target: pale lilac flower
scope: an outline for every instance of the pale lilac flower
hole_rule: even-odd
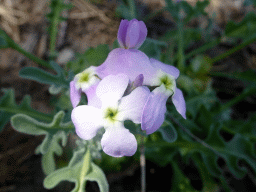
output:
[[[95,96],[95,91],[100,79],[96,79],[99,75],[101,79],[111,74],[114,75],[118,74],[123,71],[129,71],[128,75],[131,81],[134,81],[137,76],[141,74],[139,71],[143,69],[140,66],[141,62],[146,62],[149,64],[145,66],[151,67],[148,57],[142,52],[137,50],[143,43],[145,41],[147,34],[147,30],[146,26],[143,21],[139,21],[135,19],[130,21],[126,20],[122,20],[119,27],[118,35],[118,39],[119,43],[122,48],[116,49],[110,52],[106,63],[105,61],[101,66],[97,67],[92,66],[80,73],[75,76],[74,80],[70,82],[70,97],[73,108],[77,106],[80,101],[82,92],[86,93],[88,102],[88,105],[94,106],[100,108],[101,104],[100,100]],[[138,68],[131,68],[126,65],[124,69],[122,65],[123,61],[127,62],[131,65],[137,64]],[[149,76],[150,70],[149,68],[147,75],[145,72],[143,75]],[[110,65],[109,62],[111,63],[113,61],[114,65]],[[115,64],[120,63],[120,66]]]
[[[137,76],[141,74],[143,74],[144,78],[143,84],[145,85],[149,85],[151,81],[152,75],[152,74],[156,73],[156,69],[152,66],[150,61],[146,54],[138,50],[134,49],[128,49],[118,48],[111,51],[108,56],[104,63],[99,66],[95,69],[96,73],[101,79],[111,74],[112,75],[116,75],[120,73],[124,73],[128,76],[131,81],[134,81]]]
[[[90,105],[96,106],[92,104],[90,104],[92,103],[96,104],[99,102],[97,101],[93,101],[98,98],[94,98],[94,95],[95,89],[97,86],[100,80],[96,75],[96,70],[95,72],[96,67],[92,66],[80,73],[75,76],[73,81],[70,82],[70,97],[73,108],[77,106],[80,101],[82,92],[87,93],[88,100],[90,102],[89,106]]]
[[[179,75],[179,70],[172,66],[163,63],[157,60],[150,58],[151,63],[158,71],[152,76],[150,84],[152,86],[158,86],[152,92],[148,98],[148,99],[143,110],[142,120],[141,127],[143,131],[144,129],[148,135],[156,131],[163,123],[165,118],[166,106],[166,102],[169,97],[172,96],[172,101],[177,110],[182,116],[182,117],[186,119],[186,107],[184,98],[181,90],[176,87],[176,80]]]
[[[92,139],[100,128],[105,127],[105,132],[102,138],[101,143],[103,151],[107,154],[114,157],[131,156],[137,151],[137,143],[133,134],[129,132],[129,130],[124,127],[124,120],[130,120],[137,124],[141,123],[142,110],[150,92],[148,88],[144,86],[137,87],[129,94],[123,97],[129,83],[129,79],[127,75],[123,74],[119,74],[117,75],[110,75],[101,80],[96,89],[96,94],[102,104],[100,109],[93,106],[83,105],[74,108],[71,115],[71,118],[75,126],[77,135],[83,139],[88,140]]]
[[[163,63],[154,59],[150,59],[142,52],[132,48],[136,48],[136,46],[141,45],[145,39],[141,32],[146,30],[139,30],[137,20],[127,21],[128,20],[123,20],[120,25],[118,35],[119,42],[122,48],[118,48],[111,51],[102,65],[92,68],[90,77],[94,80],[92,84],[90,81],[83,81],[83,85],[86,89],[84,91],[88,98],[88,105],[101,108],[102,102],[97,96],[96,92],[97,86],[100,80],[110,75],[117,75],[121,73],[126,74],[133,83],[133,84],[138,86],[143,85],[152,86],[156,87],[150,95],[144,107],[141,122],[142,130],[145,130],[149,134],[155,132],[162,124],[164,122],[166,109],[166,102],[169,97],[172,96],[172,101],[176,108],[183,118],[186,118],[186,110],[185,101],[181,90],[176,87],[176,80],[179,75],[179,70],[172,66]],[[71,82],[71,94],[73,107],[77,105],[80,99],[80,94],[79,89],[74,89],[75,83]],[[133,36],[131,31],[132,27],[136,32],[139,40],[132,41],[131,37]],[[131,86],[126,89],[131,91],[135,88]],[[82,89],[82,85],[78,86],[79,84],[75,87]],[[99,77],[96,82],[94,77]],[[134,27],[130,26],[138,26]],[[79,75],[77,79],[79,79]]]
[[[107,58],[104,63],[95,69],[97,75],[101,78],[103,78],[111,74],[116,75],[120,73],[125,73],[133,82],[142,73],[144,78],[143,85],[152,86],[157,87],[151,94],[144,108],[142,117],[142,121],[141,125],[143,130],[150,134],[156,131],[162,124],[164,122],[166,109],[166,102],[169,97],[172,96],[172,100],[177,110],[182,116],[184,118],[186,118],[186,110],[185,101],[182,93],[180,89],[176,88],[176,80],[179,75],[179,70],[172,66],[163,63],[154,59],[150,59],[142,52],[138,50],[118,48],[110,52]]]
[[[147,34],[147,30],[146,26],[143,21],[139,21],[136,19],[134,19],[130,21],[126,20],[122,20],[119,27],[117,38],[119,43],[122,48],[131,49],[137,49],[142,45],[146,38]]]

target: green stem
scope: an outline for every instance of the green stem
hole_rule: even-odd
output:
[[[141,192],[146,192],[146,165],[145,150],[145,145],[144,147],[145,141],[145,137],[143,135],[139,135],[141,141],[140,148],[140,158],[141,174]]]
[[[245,91],[238,96],[228,102],[223,105],[222,106],[220,110],[221,111],[217,111],[220,113],[225,110],[231,107],[242,100],[248,96],[252,95],[256,93],[256,88],[252,88],[247,91]]]
[[[12,48],[16,50],[31,60],[40,65],[45,67],[53,69],[52,68],[52,66],[47,62],[32,54],[23,49],[21,46],[15,43],[16,44],[12,44]]]
[[[50,30],[50,41],[49,46],[50,56],[50,60],[54,60],[56,57],[56,52],[55,50],[56,46],[56,42],[58,31],[59,21],[62,10],[60,7],[61,3],[60,0],[58,0],[56,6],[53,11],[53,18],[51,19]]]
[[[174,66],[174,64],[175,58],[173,57],[174,53],[174,45],[175,45],[172,41],[171,43],[170,41],[169,46],[167,50],[167,62],[165,63],[168,63],[173,66]]]
[[[131,9],[132,17],[133,18],[137,18],[136,7],[134,0],[129,0],[128,3],[129,1],[129,5]]]
[[[242,49],[248,45],[256,41],[256,34],[254,35],[250,38],[239,45],[229,50],[224,53],[219,55],[212,59],[212,62],[215,63],[229,56],[238,51]]]
[[[82,184],[86,175],[88,174],[91,168],[91,156],[90,149],[88,148],[85,154],[83,159],[83,163],[80,176],[80,184],[82,187]],[[80,187],[80,188],[79,192],[85,192],[85,189],[84,189]]]
[[[197,54],[201,53],[207,50],[216,46],[221,42],[221,38],[218,38],[210,42],[205,44],[197,49],[194,50],[190,52],[186,55],[185,56],[185,60],[186,60]]]
[[[20,109],[12,108],[4,107],[0,107],[0,111],[5,111],[9,113],[16,114],[24,114],[36,119],[41,120],[39,121],[51,122],[53,120],[53,116],[49,114],[42,113],[34,110],[32,111],[25,111]]]
[[[214,149],[209,145],[199,138],[192,133],[187,129],[180,124],[174,117],[169,114],[171,113],[166,113],[167,116],[177,125],[185,132],[191,137],[197,141],[197,142],[201,144],[205,147],[209,149],[214,152],[214,153],[218,155],[218,154],[215,149]]]
[[[178,31],[179,35],[178,44],[178,51],[177,55],[178,59],[178,67],[181,72],[185,70],[185,65],[184,48],[184,27],[182,18],[179,18],[178,23]]]

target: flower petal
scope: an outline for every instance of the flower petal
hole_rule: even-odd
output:
[[[184,97],[181,90],[177,88],[176,89],[174,95],[172,97],[172,101],[175,106],[177,111],[181,114],[184,119],[186,119],[186,106]]]
[[[160,91],[161,90],[163,85],[160,85],[162,86],[156,88],[150,95],[147,101],[143,110],[142,118],[141,123],[141,129],[146,131],[147,134],[150,134],[154,132],[158,129],[160,128],[160,127],[163,123],[165,118],[166,106],[166,102],[168,98],[168,96]]]
[[[96,93],[96,89],[99,83],[96,84],[92,86],[87,90],[85,92],[87,96],[88,104],[89,106],[93,106],[100,109],[102,105],[102,104],[101,100],[97,97]]]
[[[118,48],[111,51],[108,56],[104,63],[98,67],[96,69],[98,76],[102,79],[107,76],[111,74],[111,75],[115,75],[121,73],[123,73],[127,75],[132,82],[135,80],[138,75],[143,74],[144,78],[143,85],[150,85],[152,76],[156,74],[157,69],[152,66],[148,57],[142,52],[138,50],[134,49],[126,49]]]
[[[99,84],[96,89],[96,94],[101,101],[113,102],[117,102],[123,95],[128,85],[129,81],[129,79],[127,75],[123,74],[119,74],[117,75],[110,75],[104,78]]]
[[[175,77],[175,79],[177,79],[179,75],[180,72],[179,71],[176,67],[169,65],[168,65],[157,60],[152,58],[150,58],[151,65],[156,68],[160,68],[163,71]]]
[[[80,102],[81,96],[81,89],[77,90],[75,85],[75,81],[71,81],[70,84],[70,98],[73,108],[75,108],[78,104]]]
[[[138,21],[139,23],[140,28],[139,37],[138,41],[135,47],[135,49],[138,49],[144,42],[146,38],[147,34],[147,29],[145,23],[142,21]]]
[[[134,87],[138,87],[143,85],[144,78],[143,74],[141,74],[137,76],[134,81],[133,84]]]
[[[150,93],[150,91],[147,87],[143,86],[144,87],[139,87],[134,90],[128,95],[122,98],[119,105],[118,112],[118,117],[117,117],[119,121],[130,120],[131,120],[135,123],[139,124],[141,121],[142,111],[145,104],[147,100]]]
[[[125,46],[125,41],[127,32],[128,24],[129,26],[129,21],[127,20],[121,20],[121,22],[119,28],[117,37],[119,44],[122,48],[125,48],[126,44]]]
[[[96,134],[98,130],[102,127],[103,127],[103,120],[101,114],[101,110],[97,108],[90,106],[85,105],[81,105],[73,109],[71,114],[71,118],[76,130],[77,135],[81,138],[85,140],[88,140],[93,138]]]
[[[137,19],[134,19],[129,22],[129,25],[127,29],[126,40],[126,44],[127,48],[135,48],[135,47],[137,44],[139,39],[140,33],[140,26]]]
[[[103,135],[101,142],[102,148],[105,153],[111,156],[115,157],[130,156],[134,155],[137,149],[137,142],[135,136],[127,129],[122,125],[119,127],[111,127],[107,128],[105,133]]]

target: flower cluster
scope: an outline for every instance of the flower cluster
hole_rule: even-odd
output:
[[[137,151],[137,143],[135,137],[129,130],[124,127],[124,120],[130,120],[137,124],[141,124],[141,129],[150,134],[156,131],[163,124],[165,117],[167,99],[171,96],[174,105],[183,118],[187,118],[185,114],[186,110],[185,101],[181,90],[176,87],[176,80],[179,75],[179,70],[172,66],[163,63],[152,58],[148,58],[145,54],[138,49],[146,39],[147,33],[147,28],[143,22],[135,19],[130,21],[124,20],[121,21],[118,33],[118,41],[121,47],[111,51],[104,63],[97,67],[92,66],[75,76],[74,80],[70,84],[70,94],[71,102],[74,108],[71,115],[72,120],[75,126],[77,135],[83,139],[88,140],[92,139],[100,128],[105,127],[105,132],[102,137],[101,143],[103,151],[107,154],[114,157],[131,156]],[[78,106],[83,91],[87,96],[88,105],[82,105]],[[148,86],[155,88],[151,93]]]

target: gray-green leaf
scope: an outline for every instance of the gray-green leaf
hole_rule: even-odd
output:
[[[68,133],[74,130],[72,122],[64,123],[63,122],[64,113],[65,112],[61,111],[55,115],[53,121],[50,123],[43,123],[36,120],[27,115],[21,114],[14,115],[11,119],[11,124],[15,130],[24,133],[34,135],[46,135],[41,145],[37,146],[36,153],[42,153],[43,157],[42,165],[46,175],[55,170],[54,154],[61,155],[63,151],[61,146],[66,146],[67,141],[67,137]],[[61,145],[59,143],[61,140]]]

